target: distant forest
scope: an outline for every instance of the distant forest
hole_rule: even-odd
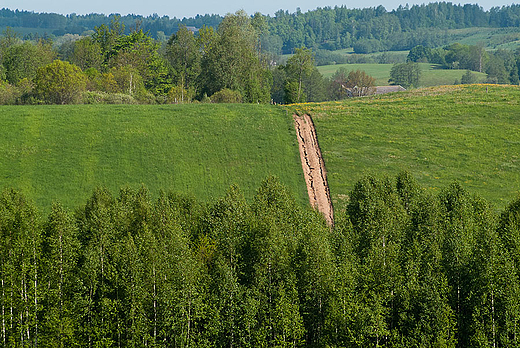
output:
[[[304,46],[309,48],[334,50],[357,46],[364,51],[408,50],[418,45],[436,47],[447,44],[449,40],[447,29],[459,29],[475,27],[490,27],[499,28],[520,27],[520,5],[494,7],[487,11],[476,4],[459,5],[446,2],[439,2],[425,5],[401,6],[395,10],[387,11],[382,5],[376,8],[350,9],[344,6],[319,8],[304,13],[298,10],[294,14],[280,9],[273,17],[265,16],[268,27],[268,34],[263,38],[266,48],[273,53],[292,53],[294,49]],[[104,24],[108,25],[117,15],[92,14],[84,15],[69,14],[65,16],[58,14],[11,10],[3,8],[0,12],[0,27],[25,28],[48,29],[47,35],[82,34]],[[129,33],[137,22],[143,30],[155,38],[165,38],[176,32],[181,25],[200,28],[204,26],[216,28],[224,18],[220,16],[205,14],[190,18],[177,19],[155,14],[150,16],[131,15],[121,16],[121,22]]]
[[[0,104],[138,103],[142,104],[206,102],[237,103],[294,103],[336,100],[374,93],[375,79],[364,72],[339,69],[329,78],[324,78],[315,65],[340,64],[372,52],[393,50],[410,51],[405,62],[391,62],[388,54],[382,54],[379,63],[394,63],[388,82],[408,88],[420,86],[419,62],[435,64],[442,69],[469,70],[456,83],[478,83],[472,72],[486,73],[486,83],[519,84],[520,51],[501,48],[491,50],[490,45],[520,42],[520,6],[494,8],[486,12],[477,5],[453,5],[449,3],[437,3],[421,6],[403,7],[388,13],[384,7],[362,9],[328,8],[302,13],[277,12],[274,17],[240,11],[225,16],[207,15],[181,20],[158,16],[76,15],[41,14],[0,9],[0,30],[5,26],[0,37]],[[468,32],[479,32],[478,41],[471,44],[457,43]],[[495,38],[485,27],[499,27],[500,38]],[[356,55],[333,51],[351,47]],[[490,38],[486,47],[482,41],[485,37]]]

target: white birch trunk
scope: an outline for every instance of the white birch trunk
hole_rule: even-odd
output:
[[[5,317],[5,300],[4,281],[3,278],[1,282],[2,284],[2,334],[4,346],[5,346],[6,340],[6,336]]]

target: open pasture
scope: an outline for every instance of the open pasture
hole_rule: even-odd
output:
[[[385,175],[392,178],[401,171],[409,171],[422,185],[435,194],[455,180],[471,192],[479,194],[498,208],[502,208],[520,193],[520,88],[516,86],[476,85],[435,87],[380,96],[317,104],[302,104],[295,106],[298,113],[310,113],[313,117],[319,142],[327,168],[329,185],[334,203],[339,208],[345,203],[354,184],[366,174]]]
[[[192,194],[197,198],[205,200],[220,197],[233,184],[237,184],[249,199],[269,174],[277,175],[301,202],[307,202],[307,198],[292,117],[279,108],[267,105],[237,105],[193,104],[183,105],[126,106],[122,105],[19,106],[0,106],[0,188],[19,188],[43,210],[49,211],[52,201],[59,201],[67,207],[74,208],[85,201],[96,186],[105,186],[115,193],[123,186],[138,187],[144,183],[154,196],[161,189]]]
[[[375,82],[376,86],[382,86],[389,85],[390,71],[393,65],[394,64],[339,64],[335,65],[318,66],[318,70],[326,77],[330,77],[339,69],[343,67],[349,71],[356,70],[360,70],[364,71],[369,75],[375,78]],[[426,63],[419,63],[422,73],[419,83],[420,83],[420,87],[426,87],[442,85],[451,85],[456,81],[460,82],[462,76],[466,70],[440,69],[438,65]],[[486,76],[484,73],[472,72],[477,78],[479,82],[485,81]]]

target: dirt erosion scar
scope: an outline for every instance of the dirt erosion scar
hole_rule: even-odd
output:
[[[330,196],[330,193],[326,177],[326,171],[320,148],[318,144],[314,125],[310,116],[306,115],[301,116],[293,115],[299,146],[300,155],[309,198],[310,204],[324,215],[328,223],[332,226],[334,222],[333,213],[333,208]]]

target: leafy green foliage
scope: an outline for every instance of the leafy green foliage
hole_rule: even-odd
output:
[[[298,103],[306,101],[306,96],[304,93],[303,82],[306,77],[310,76],[314,67],[314,58],[311,50],[307,48],[303,47],[295,50],[295,54],[288,60],[285,68],[287,72],[288,79],[288,83],[294,85],[294,87],[288,87],[294,89],[296,86],[295,99],[287,99],[287,103]]]
[[[437,347],[477,345],[511,346],[519,332],[519,284],[516,248],[511,248],[508,229],[515,228],[518,202],[514,201],[500,216],[481,199],[454,182],[437,195],[432,195],[422,188],[409,173],[403,172],[394,180],[367,176],[355,184],[347,210],[338,212],[335,227],[328,226],[320,214],[295,202],[290,193],[275,177],[267,177],[249,202],[235,184],[221,198],[207,203],[201,203],[186,195],[162,192],[156,200],[145,187],[121,190],[116,197],[104,188],[95,189],[89,199],[72,214],[55,203],[47,219],[40,220],[36,211],[18,191],[6,190],[0,195],[0,292],[1,320],[0,341],[11,344],[29,344],[51,347],[105,345],[170,347],[175,345],[225,347],[281,346],[285,347],[322,346]]]
[[[204,54],[202,60],[202,71],[201,75],[202,83],[200,92],[209,95],[226,88],[240,92],[244,101],[249,102],[268,102],[270,98],[270,75],[257,47],[259,33],[256,28],[252,25],[251,20],[243,11],[239,11],[233,15],[227,15],[219,26],[218,31],[213,39],[209,40],[210,44],[204,48]]]
[[[193,87],[196,79],[200,73],[200,67],[201,53],[199,50],[196,39],[193,33],[185,27],[181,27],[178,32],[169,39],[167,49],[167,57],[176,77],[176,84],[182,88],[179,99],[181,103],[185,101],[183,90]]]
[[[222,90],[217,92],[211,96],[211,100],[216,103],[240,103],[242,102],[242,98],[241,94],[237,91],[235,91],[226,88]]]
[[[409,55],[408,53],[407,59],[413,62],[428,62],[430,59],[432,55],[431,49],[429,47],[425,47],[421,45],[418,45],[410,50]]]
[[[419,65],[416,63],[410,62],[402,63],[394,64],[390,72],[390,78],[388,82],[395,85],[400,85],[406,88],[419,86],[419,83],[421,75],[421,71]]]
[[[466,71],[462,77],[461,79],[461,83],[464,84],[473,84],[477,82],[477,78],[476,77],[470,70],[466,70]]]
[[[38,70],[35,79],[35,91],[38,96],[49,103],[62,104],[69,104],[77,102],[82,98],[82,94],[85,90],[86,86],[86,77],[83,73],[80,68],[66,62],[55,60],[54,62],[39,69]]]
[[[52,50],[52,46],[44,42],[41,41],[36,44],[30,42],[26,42],[18,44],[13,44],[6,46],[0,56],[3,67],[5,70],[5,77],[8,82],[12,84],[16,84],[21,80],[25,78],[33,78],[39,68],[52,62],[55,57],[55,54]]]

